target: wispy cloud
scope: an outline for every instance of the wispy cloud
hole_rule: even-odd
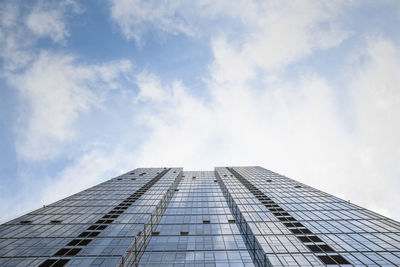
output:
[[[282,173],[390,216],[396,218],[400,216],[395,205],[399,200],[397,195],[400,156],[398,136],[399,126],[392,122],[400,120],[398,89],[398,75],[394,72],[399,69],[398,54],[391,42],[381,38],[370,38],[364,44],[365,49],[358,54],[365,60],[353,62],[346,85],[351,93],[351,101],[354,105],[350,115],[355,118],[355,129],[350,130],[340,117],[335,92],[340,89],[316,73],[303,75],[298,80],[267,83],[266,89],[253,88],[250,83],[220,83],[218,79],[214,79],[208,84],[213,96],[205,102],[190,95],[187,88],[178,83],[163,86],[154,75],[151,76],[159,87],[156,91],[163,91],[166,95],[162,102],[158,99],[151,99],[157,106],[144,113],[142,122],[150,129],[149,136],[141,147],[137,163],[142,164],[184,166],[188,168],[211,168],[216,165],[260,165]],[[212,72],[212,77],[219,75],[220,70]],[[146,85],[140,85],[142,90],[146,90]],[[150,101],[148,107],[155,107]]]
[[[153,28],[156,28],[169,33],[174,34],[184,33],[190,35],[194,34],[192,27],[188,25],[189,21],[180,12],[180,8],[186,4],[182,1],[165,2],[161,4],[157,1],[125,0],[121,1],[112,1],[111,16],[117,22],[126,38],[132,38],[140,43],[142,35]]]
[[[87,112],[92,108],[100,105],[107,91],[115,86],[115,80],[121,75],[130,70],[132,64],[128,61],[113,62],[101,65],[88,65],[78,61],[75,57],[69,55],[43,52],[22,74],[9,76],[9,82],[18,89],[22,99],[21,120],[18,132],[17,152],[22,159],[37,160],[51,159],[58,155],[75,137],[77,131],[74,124],[82,112]]]
[[[75,14],[82,11],[79,5],[74,0],[66,0],[55,3],[47,1],[39,1],[32,7],[22,4],[18,1],[6,1],[0,8],[0,13],[1,17],[0,22],[0,56],[3,60],[2,65],[3,69],[2,73],[8,71],[12,72],[25,67],[37,52],[36,44],[39,39],[46,38],[50,38],[53,42],[60,43],[65,43],[66,39],[70,34],[65,22],[69,14]]]
[[[323,2],[319,1],[236,1],[166,1],[161,3],[156,1],[110,1],[111,18],[122,34],[124,43],[132,39],[143,47],[150,36],[175,36],[207,42],[212,58],[204,73],[200,73],[203,89],[195,92],[183,77],[165,79],[164,73],[152,71],[146,66],[133,66],[135,58],[106,61],[98,58],[90,60],[68,49],[68,40],[73,34],[68,24],[68,14],[77,14],[83,10],[67,1],[59,5],[38,5],[24,11],[12,2],[2,7],[0,43],[4,79],[19,92],[21,107],[17,130],[16,148],[23,167],[19,172],[25,186],[41,187],[34,199],[45,204],[68,195],[127,169],[139,166],[182,166],[188,169],[210,169],[217,165],[260,165],[396,218],[400,217],[394,203],[398,202],[400,148],[398,139],[399,103],[398,86],[399,54],[396,40],[384,34],[365,32],[343,22],[348,10],[357,8],[358,1]],[[24,175],[36,164],[48,165],[54,161],[60,166],[44,179],[38,179],[38,175]],[[52,41],[58,49],[37,48],[37,41],[44,39]],[[323,52],[341,60],[331,66]],[[22,196],[25,191],[15,198],[26,203],[33,201]],[[315,54],[323,63],[321,68],[312,61]]]

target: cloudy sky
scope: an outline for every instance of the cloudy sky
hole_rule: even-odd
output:
[[[5,221],[137,167],[182,166],[187,170],[211,170],[214,166],[260,165],[400,221],[400,1],[299,1],[215,0],[192,1],[114,0],[6,1],[0,4],[0,222]]]

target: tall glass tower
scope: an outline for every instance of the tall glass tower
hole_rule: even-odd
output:
[[[261,167],[219,167],[212,171],[185,171],[181,168],[139,168],[15,219],[0,226],[0,266],[197,266],[317,266],[332,265],[355,266],[400,266],[400,223]]]

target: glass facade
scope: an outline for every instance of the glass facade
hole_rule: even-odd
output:
[[[181,168],[142,168],[134,170],[13,220],[0,226],[0,266],[321,266],[328,265],[359,266],[400,266],[400,223],[261,167],[219,167],[212,171],[185,171]]]
[[[216,168],[217,175],[233,199],[255,239],[262,248],[262,253],[266,255],[264,265],[281,266],[355,265],[394,266],[400,266],[400,223],[323,192],[315,189],[273,172],[259,167],[238,167],[234,168]]]
[[[240,232],[235,222],[213,171],[205,171],[201,172],[183,172],[184,176],[161,220],[156,230],[153,234],[140,261],[138,266],[254,266]]]
[[[174,183],[178,182],[181,175],[182,169],[178,168],[165,169],[160,167],[150,169],[138,169],[110,180],[13,220],[0,226],[0,266],[115,266],[119,264],[132,243],[135,243],[136,239],[143,236],[144,228],[149,221],[161,209],[159,205],[168,193],[173,191]],[[139,243],[145,246],[139,238]]]

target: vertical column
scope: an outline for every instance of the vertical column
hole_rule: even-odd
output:
[[[144,223],[143,227],[135,237],[133,242],[122,256],[118,266],[137,266],[144,252],[153,232],[154,232],[158,225],[171,199],[175,193],[182,179],[182,172],[181,170],[178,176],[168,189],[151,214],[149,219]],[[157,193],[157,191],[153,193]]]
[[[264,266],[272,267],[271,263],[267,258],[260,244],[256,238],[254,234],[243,215],[240,209],[233,198],[229,190],[223,181],[218,171],[215,171],[219,184],[228,204],[229,207],[235,219],[234,221],[238,226],[242,235],[248,250],[253,260],[254,264],[258,267],[266,267]],[[227,177],[227,175],[225,174],[222,176]]]
[[[278,220],[282,222],[285,227],[297,237],[300,241],[304,243],[307,248],[313,253],[317,253],[316,256],[325,264],[350,264],[345,258],[340,255],[331,247],[324,242],[317,236],[308,229],[293,217],[285,210],[278,204],[250,182],[240,174],[232,168],[227,168],[239,182],[247,188],[254,196],[257,199],[274,215]],[[328,255],[320,254],[325,252],[330,254]],[[318,245],[309,242],[318,242]]]
[[[171,190],[179,179],[181,170],[177,169],[150,169],[135,171],[118,177],[108,182],[92,188],[92,192],[96,192],[97,188],[105,190],[105,200],[101,202],[108,206],[111,204],[113,208],[98,216],[96,220],[77,233],[75,232],[74,238],[64,239],[65,245],[53,253],[49,258],[38,265],[42,267],[53,266],[63,266],[68,263],[73,265],[86,264],[102,263],[109,265],[115,265],[119,262],[123,261],[121,257],[124,251],[134,242],[137,247],[134,258],[138,257],[136,252],[143,250],[148,240],[149,231],[147,226],[150,222],[157,223],[157,216],[153,216],[164,204],[171,197]],[[143,184],[132,193],[117,201],[111,199],[107,200],[108,190],[113,193],[113,188],[123,184],[129,185],[132,183]],[[96,206],[92,206],[94,210],[105,210]],[[151,179],[146,178],[150,175],[154,175]],[[98,200],[93,203],[100,203]],[[131,256],[126,258],[130,260]]]

